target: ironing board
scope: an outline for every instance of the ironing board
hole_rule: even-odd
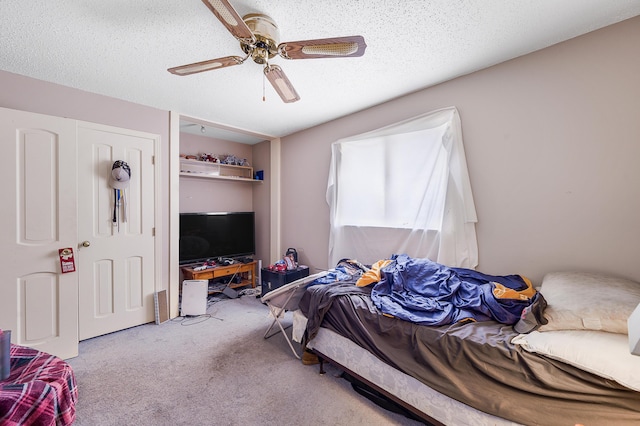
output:
[[[315,280],[326,275],[330,271],[323,271],[318,273],[301,278],[269,292],[261,297],[261,301],[266,304],[269,308],[274,320],[264,334],[265,339],[271,337],[279,332],[282,332],[291,350],[296,358],[301,358],[296,352],[291,341],[285,332],[285,328],[280,320],[284,317],[284,312],[289,311],[296,310],[307,286]],[[276,324],[280,328],[273,333],[269,334]]]

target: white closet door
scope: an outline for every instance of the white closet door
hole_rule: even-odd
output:
[[[76,121],[62,118],[0,108],[0,155],[3,160],[0,170],[0,180],[3,185],[1,214],[3,230],[0,234],[0,253],[3,272],[0,284],[0,328],[11,330],[13,343],[35,348],[66,359],[78,355],[78,272],[61,273],[58,252],[60,248],[76,248],[77,234]]]
[[[155,177],[154,152],[159,136],[140,132],[89,123],[80,123],[78,127],[78,156],[79,190],[78,224],[80,245],[79,256],[79,336],[81,340],[153,321],[154,316],[153,294],[155,290]],[[108,178],[115,160],[125,160],[132,170],[129,186],[124,192],[125,202],[118,210],[116,223],[113,221],[114,191],[108,184]],[[81,246],[86,241],[88,247]]]

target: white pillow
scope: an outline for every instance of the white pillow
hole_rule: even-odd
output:
[[[640,392],[640,357],[632,355],[629,351],[627,336],[607,332],[583,330],[575,331],[564,331],[542,332],[534,331],[528,334],[521,334],[512,339],[512,343],[520,345],[527,351],[541,354],[577,367],[581,369],[608,379],[613,380],[629,388]]]
[[[544,278],[540,290],[548,305],[544,312],[544,316],[548,323],[539,327],[538,331],[567,330],[597,330],[624,334],[628,333],[627,320],[640,301],[640,283],[624,279],[590,273],[576,272],[556,272],[547,274]]]

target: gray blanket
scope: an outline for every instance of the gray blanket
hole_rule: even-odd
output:
[[[516,422],[529,425],[571,425],[640,424],[640,394],[614,382],[555,360],[527,352],[510,342],[517,333],[510,326],[491,321],[441,326],[423,326],[382,315],[372,302],[367,288],[349,288],[344,285],[309,286],[300,303],[300,308],[309,320],[307,331],[310,338],[322,326],[341,334],[367,350],[389,365],[419,380],[434,389],[479,410]]]

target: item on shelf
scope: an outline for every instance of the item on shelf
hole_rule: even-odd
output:
[[[297,253],[296,249],[292,248],[289,248],[283,258],[279,260],[273,264],[269,265],[266,269],[277,272],[281,272],[294,270],[298,268]]]
[[[225,164],[232,165],[238,165],[237,163],[237,159],[234,155],[228,154],[226,154],[221,157],[221,162]]]
[[[237,156],[230,154],[224,154],[219,156],[219,161],[223,164],[239,166],[250,167],[250,164],[246,159],[237,157]]]
[[[293,254],[289,254],[285,255],[283,259],[284,259],[286,266],[286,270],[291,271],[289,270],[293,270],[297,268],[297,263],[294,259],[294,258]]]
[[[285,262],[282,258],[273,264],[269,265],[266,269],[277,272],[283,272],[287,270],[287,267]]]
[[[208,260],[204,262],[199,266],[193,268],[194,271],[202,271],[207,269],[214,268],[217,266],[216,262],[211,260]]]
[[[201,153],[199,159],[200,161],[207,162],[216,163],[219,161],[217,157],[212,154],[208,153]]]
[[[181,172],[198,174],[215,176],[219,175],[219,167],[210,162],[206,162],[198,160],[187,159],[182,161],[181,160],[180,168]]]

